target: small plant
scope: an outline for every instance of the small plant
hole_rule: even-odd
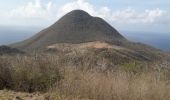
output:
[[[126,71],[127,72],[131,72],[136,73],[140,70],[143,70],[141,69],[140,69],[137,62],[135,61],[131,61],[133,62],[130,62],[122,64],[122,69]]]

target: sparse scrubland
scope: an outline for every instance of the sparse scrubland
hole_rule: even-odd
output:
[[[103,19],[98,17],[94,17],[81,10],[73,10],[64,16],[51,26],[41,31],[32,37],[26,40],[6,46],[0,46],[0,100],[170,100],[170,54],[141,43],[136,43],[129,41]]]
[[[34,100],[35,98],[39,100],[74,100],[137,100],[169,100],[170,96],[170,73],[169,69],[161,69],[161,65],[157,62],[153,63],[141,62],[133,60],[131,61],[124,59],[123,63],[120,63],[119,59],[112,59],[109,57],[101,53],[97,55],[91,51],[88,55],[83,53],[77,52],[72,53],[54,53],[38,54],[11,56],[0,56],[0,89],[3,91],[0,91],[0,99],[7,100],[11,98],[21,98],[24,100]],[[16,97],[17,94],[20,97]],[[10,93],[13,91],[15,93]]]

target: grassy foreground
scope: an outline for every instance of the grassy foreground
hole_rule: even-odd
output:
[[[102,68],[98,69],[102,64],[96,64],[94,59],[87,58],[79,59],[71,58],[60,55],[40,56],[34,55],[36,56],[17,56],[13,57],[9,56],[4,56],[0,57],[0,90],[1,88],[0,95],[0,100],[6,100],[15,99],[19,98],[19,100],[169,100],[170,96],[170,83],[169,71],[156,71],[152,70],[148,71],[138,71],[137,65],[129,64],[123,64],[124,66],[119,69],[114,70],[114,68],[107,70],[103,70]]]

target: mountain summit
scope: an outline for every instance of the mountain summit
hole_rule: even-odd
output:
[[[49,45],[57,43],[80,43],[96,41],[103,41],[113,43],[119,41],[127,40],[121,35],[121,34],[104,20],[103,19],[98,17],[94,17],[90,15],[86,12],[81,10],[73,10],[65,15],[55,23],[49,27],[43,30],[34,36],[29,39],[26,40],[12,45],[12,47],[23,49],[36,49],[43,48]]]

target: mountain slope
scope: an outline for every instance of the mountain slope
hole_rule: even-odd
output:
[[[12,47],[23,49],[36,49],[43,48],[49,45],[56,43],[80,43],[92,41],[105,41],[114,43],[115,42],[119,41],[126,40],[121,34],[101,18],[91,16],[87,13],[81,10],[74,10],[64,16],[51,26],[48,28],[44,30],[43,30],[36,35],[29,39],[12,45]]]
[[[24,41],[10,45],[11,47],[23,50],[24,51],[44,50],[47,51],[62,51],[66,49],[69,50],[73,50],[71,49],[76,48],[81,51],[82,51],[87,48],[93,48],[94,52],[97,48],[99,52],[102,49],[108,49],[116,52],[111,52],[114,53],[118,56],[116,57],[122,58],[120,57],[125,57],[136,60],[136,59],[152,61],[157,60],[166,60],[170,61],[170,57],[168,53],[166,53],[147,45],[139,43],[135,43],[130,41],[125,38],[115,29],[105,21],[103,19],[96,17],[94,17],[90,15],[84,11],[80,10],[74,10],[65,15],[55,23],[54,24],[38,33],[34,36]]]

